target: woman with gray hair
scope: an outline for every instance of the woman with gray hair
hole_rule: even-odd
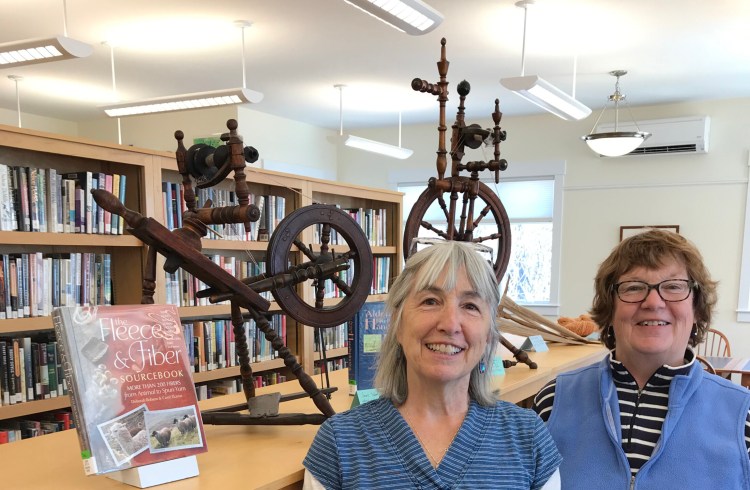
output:
[[[500,297],[493,269],[471,244],[446,240],[413,254],[391,288],[387,302],[391,323],[382,345],[375,380],[381,398],[334,416],[322,425],[304,462],[306,469],[305,488],[386,488],[390,489],[432,488],[559,489],[558,466],[562,460],[543,423],[533,412],[497,399],[492,389],[491,367],[499,336],[495,320]]]

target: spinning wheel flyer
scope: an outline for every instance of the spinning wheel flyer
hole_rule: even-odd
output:
[[[65,377],[71,396],[71,405],[81,448],[84,470],[87,475],[106,473],[193,455],[206,451],[205,437],[192,378],[187,349],[177,308],[163,305],[121,305],[115,306],[71,307],[56,308],[53,313],[54,329],[61,347]]]

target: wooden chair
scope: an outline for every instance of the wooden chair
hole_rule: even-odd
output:
[[[696,359],[696,360],[701,363],[706,371],[712,374],[716,374],[716,372],[714,368],[711,363],[702,356],[697,354]]]
[[[707,357],[716,356],[731,357],[731,349],[727,338],[721,331],[710,329],[706,332],[706,336],[704,342],[696,346],[696,354]]]

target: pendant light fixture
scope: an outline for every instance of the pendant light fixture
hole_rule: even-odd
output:
[[[608,132],[596,133],[595,130],[607,107],[606,103],[595,123],[590,134],[581,137],[593,151],[603,156],[615,157],[624,155],[633,151],[649,137],[651,133],[640,130],[634,118],[630,115],[635,127],[635,131],[619,131],[619,107],[621,103],[626,103],[626,96],[620,92],[619,81],[620,77],[627,74],[627,70],[616,70],[609,73],[609,74],[616,77],[615,92],[609,96],[608,101],[614,102],[615,114],[614,131]],[[629,106],[627,111],[630,113]]]
[[[526,28],[527,24],[528,6],[533,5],[535,0],[520,0],[514,4],[524,10],[524,20],[521,67],[521,76],[517,77],[502,78],[500,82],[503,86],[525,99],[565,120],[580,120],[585,118],[591,113],[591,109],[537,75],[525,75]]]
[[[13,67],[76,58],[81,58],[89,56],[93,53],[93,46],[67,37],[67,25],[66,2],[63,0],[63,35],[49,38],[28,40],[0,44],[0,67]]]
[[[411,35],[421,35],[429,32],[436,28],[443,20],[443,16],[439,12],[420,0],[343,0],[347,3],[355,7],[398,30]]]
[[[246,88],[245,65],[245,48],[244,29],[252,24],[248,21],[240,20],[234,23],[240,28],[242,33],[242,74],[243,84],[242,88],[236,88],[155,98],[108,105],[100,107],[109,117],[122,117],[154,113],[167,112],[220,106],[225,105],[235,105],[247,103],[257,103],[263,100],[263,94]]]
[[[340,126],[339,137],[343,142],[345,146],[351,147],[395,158],[400,159],[405,159],[409,157],[413,154],[413,150],[401,147],[401,114],[399,111],[399,141],[397,146],[351,135],[344,135],[343,128],[343,88],[346,86],[342,84],[337,84],[333,86],[339,90]]]

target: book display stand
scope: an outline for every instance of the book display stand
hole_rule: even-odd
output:
[[[189,457],[180,458],[147,465],[141,466],[107,474],[108,478],[139,488],[145,488],[171,482],[193,477],[198,476],[199,472],[196,456],[187,456]]]

